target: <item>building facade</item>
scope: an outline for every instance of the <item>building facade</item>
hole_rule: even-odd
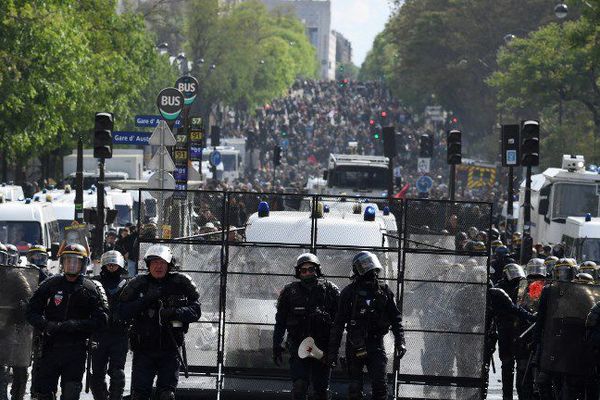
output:
[[[347,39],[340,33],[336,31],[332,31],[335,37],[336,41],[336,52],[335,57],[336,63],[348,64],[352,63],[352,49],[351,42]]]
[[[269,10],[278,9],[291,12],[304,23],[307,36],[311,44],[315,47],[320,67],[320,79],[325,80],[331,80],[335,79],[336,57],[336,38],[331,29],[331,1],[327,0],[262,0]]]

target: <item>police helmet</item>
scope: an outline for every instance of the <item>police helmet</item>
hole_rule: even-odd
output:
[[[461,242],[467,240],[468,238],[468,237],[467,233],[461,231],[456,235],[457,241]]]
[[[547,274],[546,266],[544,264],[544,260],[540,258],[532,258],[527,264],[525,268],[527,278],[539,278],[537,277],[545,278]]]
[[[363,276],[369,272],[374,270],[378,273],[384,270],[377,256],[372,253],[368,251],[362,251],[354,256],[352,263],[352,270],[355,275]]]
[[[145,261],[148,268],[151,260],[156,259],[161,259],[165,261],[171,267],[173,263],[173,255],[171,249],[167,246],[160,244],[154,244],[149,247],[146,252],[144,258]]]
[[[67,244],[60,253],[60,264],[65,275],[77,275],[85,273],[85,269],[89,263],[88,253],[86,249],[83,245],[74,243],[75,244]]]
[[[511,281],[515,279],[520,279],[525,278],[525,274],[523,268],[519,265],[515,263],[510,263],[506,265],[505,264],[504,270],[503,270],[505,278],[509,281]]]
[[[8,252],[8,265],[12,266],[16,266],[19,264],[19,260],[20,256],[19,257],[19,252],[16,246],[12,244],[6,244],[7,254]]]
[[[8,265],[8,260],[9,256],[8,255],[8,251],[5,245],[1,243],[0,244],[0,265]]]
[[[477,267],[479,264],[476,259],[472,258],[468,258],[464,263],[464,267],[473,268]]]
[[[496,249],[501,246],[503,246],[503,242],[499,239],[493,239],[491,243],[491,249],[494,254],[496,250]]]
[[[580,273],[577,273],[573,281],[574,283],[587,284],[594,284],[594,280],[593,276],[588,273],[578,272]]]
[[[500,233],[498,229],[494,227],[491,228],[491,233],[490,235],[492,240],[498,240],[500,237]]]
[[[568,282],[572,281],[577,273],[577,267],[573,260],[568,258],[560,258],[555,264],[552,272],[552,276],[554,280],[564,282]]]
[[[501,246],[496,247],[495,251],[495,255],[501,257],[499,256],[504,256],[508,255],[509,251],[508,247],[504,245],[499,245]]]
[[[472,226],[468,228],[468,236],[469,238],[474,240],[479,232],[479,230],[474,226]]]
[[[315,271],[317,276],[321,276],[320,263],[318,257],[314,254],[306,252],[302,254],[297,257],[295,268],[295,277],[300,279],[300,268],[303,264],[308,263],[315,265]]]
[[[552,247],[552,255],[558,258],[563,258],[564,256],[564,246],[560,243],[556,244]]]
[[[556,263],[559,260],[558,257],[552,255],[545,258],[544,263],[545,267],[546,265],[547,273],[550,274],[551,274]]]
[[[482,241],[474,241],[472,245],[471,250],[477,252],[485,252],[486,250],[486,246],[484,242]]]
[[[592,279],[597,280],[599,277],[599,268],[597,264],[593,261],[586,261],[582,263],[581,263],[579,267],[579,272],[581,273],[585,273],[589,274],[594,278]]]
[[[110,250],[101,255],[101,267],[104,267],[108,265],[113,264],[118,265],[121,269],[125,269],[125,260],[122,254],[118,251],[114,250]]]
[[[47,250],[44,246],[40,245],[33,245],[27,252],[26,256],[29,263],[35,265],[39,267],[46,267],[49,258]]]

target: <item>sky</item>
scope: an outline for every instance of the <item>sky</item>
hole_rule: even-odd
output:
[[[382,31],[391,11],[388,0],[331,0],[332,14],[332,29],[341,33],[351,42],[353,54],[352,56],[354,64],[360,67],[372,45],[375,36]]]

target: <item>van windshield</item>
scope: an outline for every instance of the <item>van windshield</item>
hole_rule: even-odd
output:
[[[581,253],[580,257],[577,258],[583,261],[589,261],[600,262],[600,239],[586,238],[582,240]]]
[[[116,221],[117,225],[122,226],[123,226],[127,223],[131,223],[132,221],[131,222],[130,208],[126,205],[115,205],[115,209],[117,210],[117,214]]]
[[[329,185],[335,187],[339,187],[361,189],[380,189],[385,190],[386,186],[386,176],[387,170],[383,168],[352,166],[341,166],[334,169],[333,174],[331,174]]]
[[[17,245],[22,245],[27,243],[32,244],[43,244],[41,226],[39,222],[33,221],[0,221],[0,243],[7,243]]]
[[[552,216],[553,219],[558,218],[566,218],[569,216],[583,216],[587,213],[591,213],[592,217],[598,217],[598,209],[599,199],[596,193],[596,185],[564,183],[558,183],[554,185]]]

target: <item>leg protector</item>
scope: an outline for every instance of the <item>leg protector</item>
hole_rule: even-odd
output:
[[[13,367],[13,380],[11,388],[11,400],[23,400],[25,395],[28,376],[27,367]]]
[[[108,400],[108,393],[105,380],[103,375],[98,374],[100,373],[96,373],[91,376],[90,388],[94,398],[94,400]]]
[[[83,386],[81,382],[71,381],[65,382],[62,386],[62,397],[61,395],[62,400],[79,400],[81,392]]]
[[[293,382],[292,389],[292,399],[295,400],[306,400],[308,390],[308,386],[309,386],[307,381],[302,379],[298,379]]]
[[[8,393],[7,395],[9,376],[9,371],[8,367],[4,366],[0,366],[0,400],[8,400]]]
[[[513,358],[501,360],[501,372],[502,384],[503,400],[513,400],[513,392],[514,374],[513,370],[514,366]]]
[[[110,381],[109,396],[109,400],[121,400],[123,395],[124,390],[126,381],[125,373],[124,370],[119,369],[115,370],[109,372]]]

